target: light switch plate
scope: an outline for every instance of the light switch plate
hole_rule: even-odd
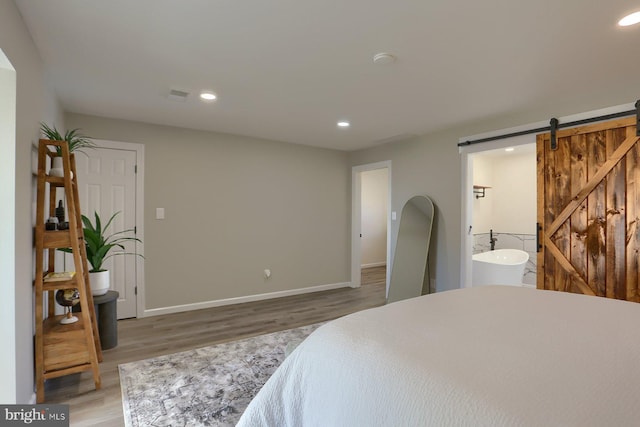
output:
[[[156,219],[165,219],[165,209],[163,208],[156,208]]]

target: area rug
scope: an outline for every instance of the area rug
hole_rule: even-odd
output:
[[[125,425],[129,427],[166,426],[234,426],[251,400],[285,358],[285,348],[302,340],[321,324],[307,326],[202,348],[119,365]]]

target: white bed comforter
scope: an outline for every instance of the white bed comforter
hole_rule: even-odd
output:
[[[488,286],[444,292],[403,301],[350,315],[326,324],[315,331],[289,356],[256,396],[240,419],[239,426],[524,426],[640,426],[640,304],[572,294],[506,286]]]

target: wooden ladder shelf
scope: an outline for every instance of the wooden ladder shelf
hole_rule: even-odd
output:
[[[77,178],[74,155],[70,154],[67,142],[61,141],[40,140],[38,150],[37,203],[35,233],[36,273],[34,282],[35,290],[35,346],[36,388],[37,402],[41,403],[45,401],[44,388],[45,380],[61,376],[91,370],[93,375],[96,390],[101,387],[99,364],[102,360],[102,355],[92,295],[90,289],[87,259],[78,194]],[[55,292],[62,289],[78,289],[81,312],[75,313],[79,318],[75,323],[65,324],[60,323],[64,315],[55,316]],[[56,199],[56,191],[59,187],[64,190],[69,226],[67,230],[45,230],[45,198],[47,190],[49,195],[48,217],[55,217]],[[54,281],[45,281],[45,274],[55,272],[55,258],[62,255],[57,248],[71,248],[76,274],[68,280]],[[58,150],[61,154],[63,166],[63,177],[51,176],[46,174],[47,158],[58,157]],[[48,317],[43,314],[46,302]],[[45,249],[47,253],[45,272]]]

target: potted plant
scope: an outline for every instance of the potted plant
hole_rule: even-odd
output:
[[[87,260],[92,267],[89,271],[92,294],[95,296],[103,295],[109,290],[110,284],[109,270],[103,269],[103,262],[110,257],[118,255],[133,255],[142,256],[141,254],[125,252],[124,242],[132,241],[141,242],[141,240],[135,237],[124,235],[134,230],[130,229],[112,233],[107,235],[107,230],[119,212],[113,214],[103,227],[99,214],[95,212],[95,223],[94,225],[88,217],[82,215],[82,219],[84,227],[83,232],[86,245]],[[70,248],[59,249],[67,253],[71,252]],[[120,247],[121,251],[113,250]]]
[[[40,128],[43,135],[48,139],[54,141],[66,141],[68,144],[69,152],[80,151],[85,148],[95,148],[95,143],[88,137],[79,133],[79,129],[73,129],[68,131],[63,135],[59,132],[55,126],[51,127],[44,123],[40,123]],[[49,175],[61,177],[64,176],[61,153],[61,148],[57,146],[57,157],[53,157]]]

